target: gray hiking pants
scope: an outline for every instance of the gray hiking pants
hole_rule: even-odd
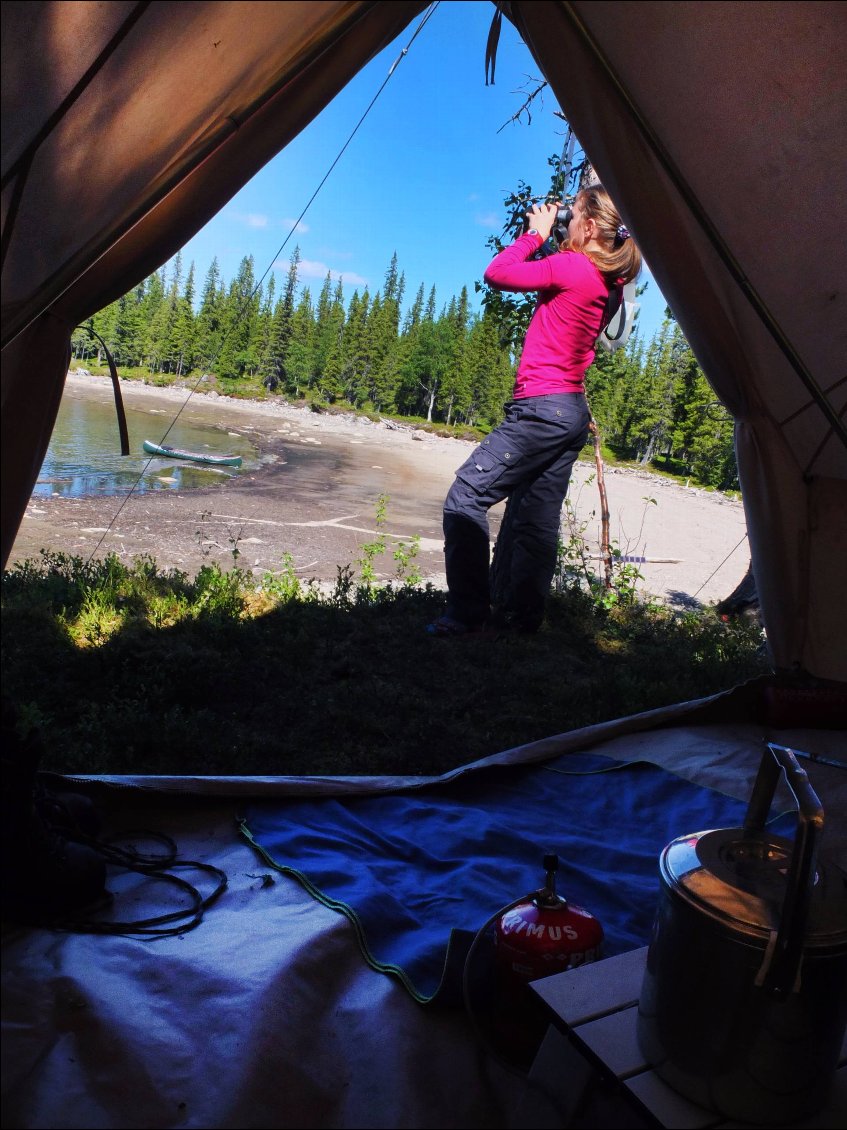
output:
[[[514,400],[507,405],[504,421],[476,448],[459,470],[443,506],[443,523],[449,616],[473,626],[488,620],[491,606],[489,508],[508,497],[508,520],[504,525],[494,554],[498,576],[497,590],[505,595],[503,612],[517,627],[532,631],[540,625],[555,569],[561,513],[574,462],[587,440],[590,414],[583,394],[558,394]]]

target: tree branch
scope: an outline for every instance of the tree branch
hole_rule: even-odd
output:
[[[544,79],[526,99],[518,111],[499,128],[497,132],[501,132],[509,123],[519,121],[522,114],[526,113],[527,117],[527,124],[531,124],[531,115],[529,107],[532,102],[547,86],[548,82]]]

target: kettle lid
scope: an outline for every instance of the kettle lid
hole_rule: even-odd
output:
[[[793,840],[766,834],[751,834],[742,827],[707,831],[679,837],[666,846],[660,857],[661,878],[675,894],[722,926],[766,942],[772,933],[779,929],[789,890],[789,874],[794,845]],[[847,944],[847,875],[838,867],[817,860],[811,880],[807,917],[804,932],[804,947],[839,949]]]

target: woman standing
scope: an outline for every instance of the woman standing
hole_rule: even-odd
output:
[[[573,465],[587,439],[590,415],[584,393],[584,375],[594,359],[596,342],[625,283],[635,279],[641,270],[641,255],[609,197],[601,185],[592,185],[577,193],[565,239],[556,253],[536,261],[532,257],[551,235],[560,205],[536,204],[528,214],[529,230],[494,258],[485,273],[485,281],[496,290],[538,292],[538,300],[524,340],[511,402],[507,403],[504,420],[457,471],[443,508],[448,604],[445,614],[427,627],[432,635],[451,637],[503,626],[530,633],[540,628],[556,564],[561,511]],[[502,607],[496,608],[493,626],[489,582],[490,558],[489,509],[508,496],[510,513],[508,545],[498,555],[499,588],[505,593]]]

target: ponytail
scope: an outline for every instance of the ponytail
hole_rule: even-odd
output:
[[[642,268],[642,254],[622,220],[609,195],[601,185],[594,184],[580,190],[577,197],[582,199],[585,214],[594,220],[597,227],[596,241],[602,245],[602,251],[584,252],[595,264],[610,285],[621,280],[625,284],[636,279]]]

